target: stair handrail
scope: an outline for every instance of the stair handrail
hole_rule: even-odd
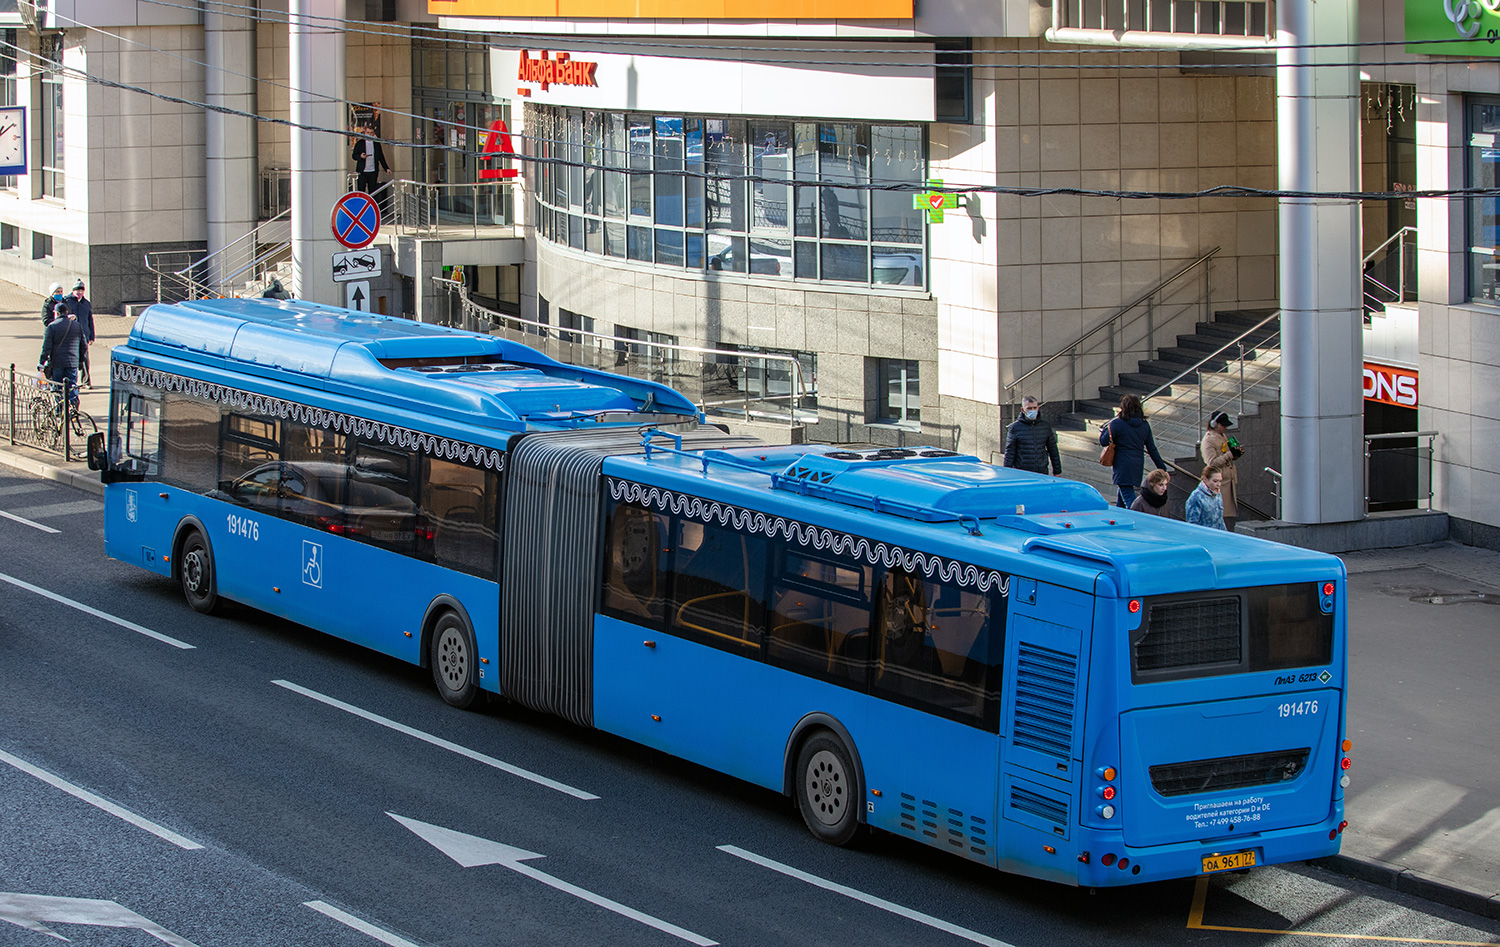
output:
[[[290,217],[290,207],[273,217],[257,223],[244,234],[212,253],[207,253],[176,271],[165,271],[157,269],[152,263],[150,254],[146,254],[146,268],[158,276],[158,297],[161,297],[160,284],[162,276],[174,278],[186,287],[190,298],[217,290],[222,292],[231,282],[226,278],[211,281],[200,278],[192,274],[211,272],[214,264],[229,259],[229,252],[243,252],[242,244],[249,240],[252,248],[258,243],[259,234],[262,227]],[[246,268],[266,259],[270,253],[258,255],[251,249],[249,263],[232,271],[234,276],[242,274]]]
[[[1365,255],[1362,260],[1362,266],[1369,263],[1384,250],[1394,242],[1402,239],[1409,232],[1416,235],[1418,228],[1414,226],[1404,226],[1397,231],[1368,254]]]
[[[1221,246],[1215,246],[1171,275],[1161,280],[1130,303],[1122,307],[1087,332],[1005,386],[1007,403],[1014,403],[1014,391],[1024,381],[1067,353],[1076,349],[1083,343],[1103,329],[1111,327],[1126,315],[1161,292],[1165,288],[1213,258],[1220,250]]]
[[[1140,399],[1143,403],[1167,390],[1186,376],[1197,371],[1205,364],[1213,360],[1231,347],[1239,345],[1250,335],[1260,329],[1273,320],[1280,317],[1282,310],[1278,309],[1254,325],[1242,332],[1233,339],[1181,372]]]
[[[1415,235],[1419,232],[1416,226],[1405,226],[1399,229],[1368,254],[1362,258],[1361,270],[1365,284],[1373,284],[1393,297],[1392,301],[1406,302],[1406,248],[1405,238],[1408,233]],[[1393,243],[1397,243],[1397,251],[1399,259],[1397,286],[1393,288],[1370,274],[1370,264]],[[1366,310],[1371,309],[1367,301]],[[1380,300],[1382,304],[1388,301]],[[1369,295],[1367,288],[1365,295]]]

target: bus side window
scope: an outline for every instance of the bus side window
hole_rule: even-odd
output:
[[[991,621],[992,598],[984,593],[950,584],[930,581],[909,571],[889,569],[882,581],[873,691],[881,696],[969,724],[993,729],[999,721],[999,650],[990,635],[1000,635],[999,623]]]
[[[116,467],[131,473],[154,477],[160,473],[160,425],[161,405],[158,398],[121,389],[115,400],[116,410],[111,461]]]
[[[863,686],[867,675],[868,642],[872,607],[873,566],[818,558],[793,550],[784,550],[770,594],[770,615],[766,651],[769,662],[820,677]]]
[[[766,541],[763,537],[742,534],[720,526],[680,518],[674,524],[677,531],[672,560],[672,600],[669,610],[671,630],[683,636],[737,653],[758,654],[763,620]]]
[[[412,455],[359,443],[356,447],[348,472],[345,512],[346,535],[359,541],[409,555],[415,554],[418,524],[411,486]]]
[[[614,618],[659,628],[664,616],[666,571],[663,567],[669,550],[665,541],[670,524],[668,516],[632,504],[616,503],[609,512],[602,610]]]
[[[498,549],[497,478],[493,473],[444,460],[423,457],[420,507],[424,523],[430,531],[430,553],[423,555],[439,565],[493,580],[496,575]]]
[[[207,493],[217,485],[220,433],[220,421],[218,405],[180,393],[165,393],[161,426],[162,458],[162,482],[199,493]]]

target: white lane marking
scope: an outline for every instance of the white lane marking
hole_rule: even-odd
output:
[[[42,518],[97,512],[104,509],[104,505],[96,500],[80,500],[37,505],[19,508],[18,512],[27,514],[33,517]]]
[[[31,482],[29,483],[21,483],[0,487],[0,496],[11,496],[48,490],[51,487],[47,484]]]
[[[693,932],[557,878],[525,864],[526,860],[541,859],[544,855],[387,812],[394,819],[465,868],[487,865],[498,865],[615,913],[702,947],[718,947],[718,943]]]
[[[303,906],[310,908],[344,925],[392,947],[417,947],[416,944],[362,920],[320,900],[303,902]]]
[[[0,920],[33,932],[44,934],[66,942],[66,938],[47,927],[46,922],[139,930],[172,947],[196,947],[192,942],[113,901],[64,897],[54,897],[6,892],[0,892]]]
[[[0,580],[98,618],[180,649],[195,649],[195,646],[144,627],[128,620],[114,616],[43,588],[5,574],[0,573]]]
[[[198,850],[203,846],[177,833],[137,815],[74,784],[4,751],[0,751],[0,760],[52,786],[185,850]]]
[[[600,797],[452,742],[416,729],[334,698],[284,680],[273,680],[273,684],[398,732],[415,738],[502,771],[586,801],[596,800]]]
[[[59,534],[60,530],[41,524],[6,511],[0,510],[0,517],[8,519],[50,534]]]
[[[834,882],[731,845],[720,845],[719,850],[788,876],[953,935],[989,947],[1013,947],[1008,943],[950,923],[926,914]]]

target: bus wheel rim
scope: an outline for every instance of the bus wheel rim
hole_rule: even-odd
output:
[[[816,818],[824,825],[833,826],[838,824],[843,818],[848,806],[848,777],[841,760],[833,753],[827,750],[818,750],[809,760],[806,779],[807,797]]]
[[[441,634],[438,649],[439,664],[443,679],[449,688],[455,691],[462,689],[467,679],[467,657],[465,641],[462,634],[455,628],[445,628]]]

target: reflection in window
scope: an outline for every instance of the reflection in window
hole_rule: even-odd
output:
[[[1500,196],[1481,196],[1468,199],[1469,260],[1469,297],[1475,299],[1500,300]],[[1473,100],[1469,107],[1468,168],[1467,188],[1496,188],[1500,185],[1500,99]]]
[[[919,363],[914,360],[876,359],[878,403],[875,419],[880,422],[914,425],[920,423],[920,402]]]
[[[771,587],[767,659],[775,664],[826,679],[840,680],[863,686],[867,670],[868,638],[872,607],[873,567],[867,564],[822,559],[794,550],[783,550],[781,567]]]
[[[998,725],[1000,702],[1000,670],[1003,656],[1001,622],[992,620],[992,601],[990,595],[950,584],[931,581],[909,571],[891,569],[882,582],[872,690],[878,695],[993,731]]]
[[[920,186],[926,171],[925,137],[921,126],[802,122],[596,112],[531,105],[527,114],[544,133],[559,136],[559,153],[580,164],[577,169],[539,170],[537,230],[540,237],[589,253],[694,270],[875,285],[924,287],[926,226],[923,213],[912,206],[912,191],[871,192],[870,185]]]

